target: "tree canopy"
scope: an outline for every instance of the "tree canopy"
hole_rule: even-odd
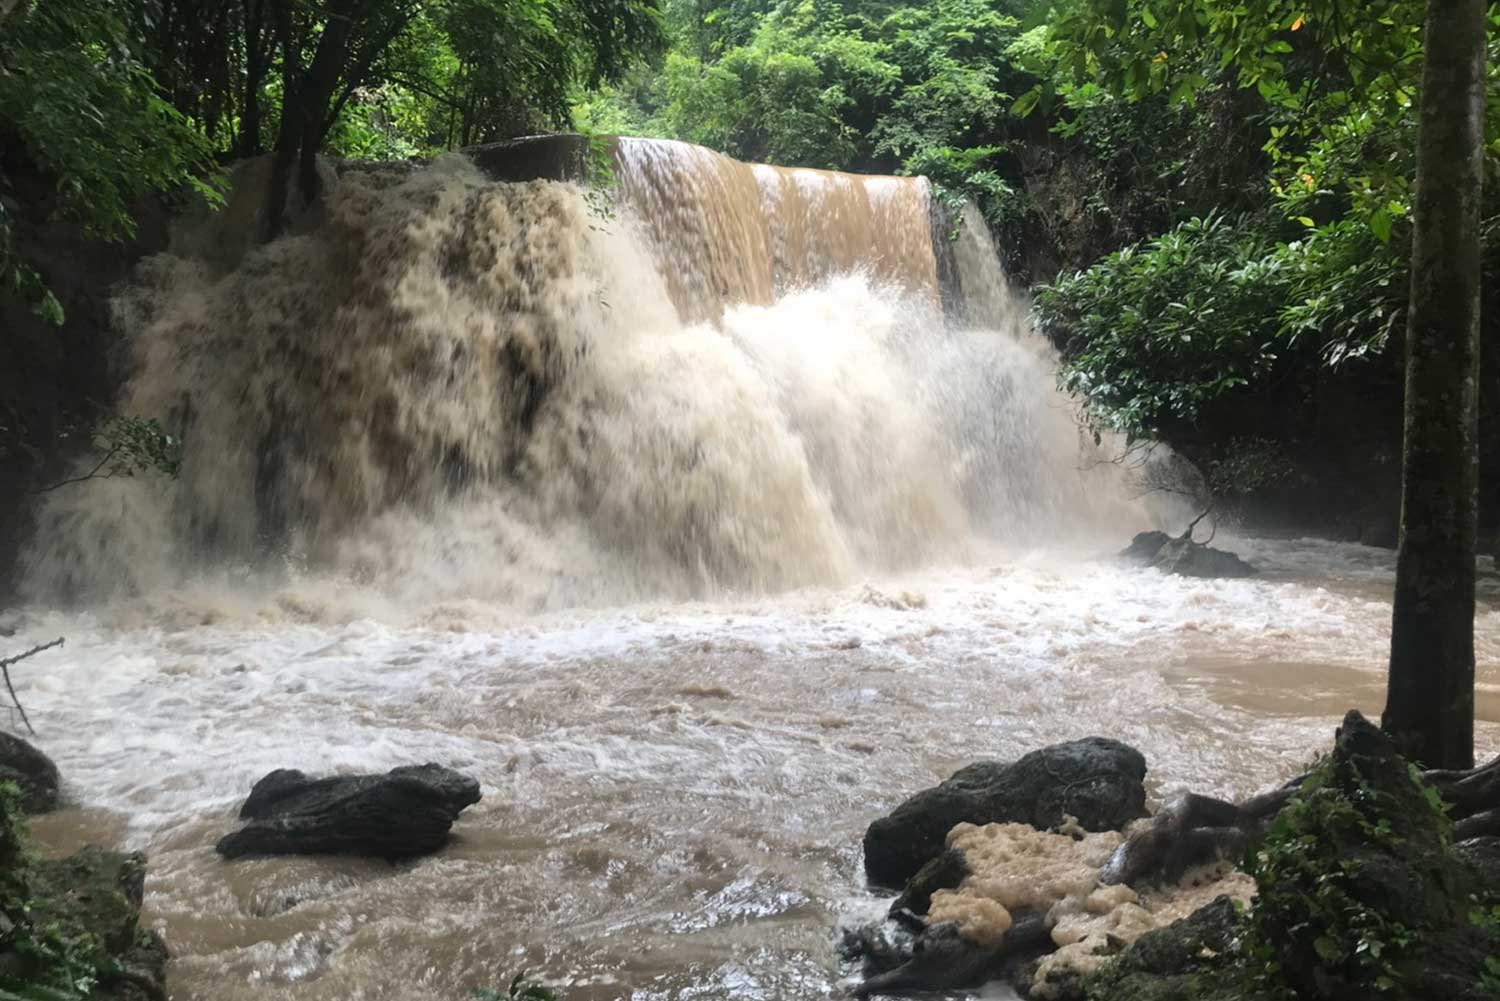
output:
[[[316,183],[313,159],[320,151],[386,160],[569,125],[569,93],[615,79],[636,59],[660,49],[662,16],[651,0],[61,0],[7,0],[0,12],[0,283],[56,321],[62,309],[15,248],[11,218],[27,197],[17,190],[18,177],[42,178],[53,194],[52,212],[79,222],[94,237],[121,240],[133,232],[130,201],[148,192],[170,193],[191,187],[213,198],[214,166],[228,159],[274,150],[287,167],[299,160],[305,196]]]

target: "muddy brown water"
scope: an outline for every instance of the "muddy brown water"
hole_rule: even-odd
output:
[[[29,630],[67,633],[69,644],[29,664],[21,693],[65,775],[71,807],[37,823],[40,838],[60,852],[90,840],[151,852],[146,918],[171,944],[171,993],[177,1000],[458,998],[527,970],[573,1000],[831,997],[849,984],[833,946],[837,926],[879,909],[861,881],[859,838],[867,822],[903,797],[977,757],[1009,758],[1051,741],[1105,733],[1146,752],[1154,798],[1186,789],[1240,796],[1293,774],[1328,738],[1345,708],[1379,712],[1392,555],[1363,547],[1291,540],[1237,540],[1267,574],[1255,581],[1185,581],[1088,560],[1016,552],[976,565],[904,575],[847,588],[801,590],[773,598],[651,605],[500,621],[481,605],[414,611],[409,622],[289,620],[285,600],[215,609],[210,625],[192,624],[187,597],[173,613],[32,614]],[[407,865],[319,858],[221,862],[211,850],[252,781],[274,767],[353,771],[431,759],[478,775],[485,799],[462,816],[448,851]],[[1478,624],[1483,749],[1500,748],[1500,608],[1488,583]]]

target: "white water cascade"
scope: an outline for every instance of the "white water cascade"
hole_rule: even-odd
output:
[[[136,361],[119,410],[164,419],[185,439],[183,473],[175,483],[143,478],[103,483],[53,498],[26,564],[28,593],[40,599],[154,594],[230,568],[262,579],[290,568],[364,586],[403,603],[464,596],[530,610],[661,596],[686,597],[849,582],[863,572],[966,559],[979,539],[1033,543],[1093,532],[1112,542],[1145,520],[1118,470],[1082,449],[1071,403],[1054,390],[1051,353],[1026,324],[1025,304],[1008,289],[981,223],[952,245],[971,300],[967,327],[946,323],[939,304],[926,181],[749,166],[685,144],[633,140],[621,143],[618,206],[603,214],[572,184],[491,182],[457,155],[415,172],[346,172],[332,195],[325,224],[250,252],[229,268],[189,256],[160,256],[116,304]]]

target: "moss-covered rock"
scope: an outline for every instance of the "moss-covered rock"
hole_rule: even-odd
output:
[[[58,770],[53,762],[43,752],[19,737],[0,731],[0,783],[12,782],[20,789],[23,808],[29,813],[41,813],[55,809],[58,803],[60,782]]]
[[[1257,898],[1247,917],[1238,915],[1223,900],[1166,929],[1143,937],[1070,995],[1094,1001],[1201,1001],[1208,999],[1298,998],[1304,1001],[1479,1001],[1500,996],[1500,841],[1474,838],[1455,847],[1440,798],[1396,752],[1390,740],[1356,712],[1340,727],[1333,754],[1318,765],[1276,819],[1248,865],[1257,882]]]
[[[1238,957],[1237,946],[1242,930],[1241,918],[1229,897],[1222,897],[1185,919],[1141,937],[1114,962],[1090,978],[1072,985],[1056,984],[1052,997],[1058,1001],[1087,998],[1091,1001],[1207,1001],[1212,998],[1227,1001],[1258,1001],[1258,995],[1248,992],[1243,975],[1231,971]]]
[[[19,792],[13,784],[0,785],[0,997],[87,998],[96,1001],[165,1001],[166,947],[157,935],[139,927],[146,861],[144,855],[111,852],[92,846],[62,860],[38,860],[28,849]]]

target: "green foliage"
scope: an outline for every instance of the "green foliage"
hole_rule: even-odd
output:
[[[754,3],[733,0],[729,4],[667,5],[667,18],[675,44],[656,73],[638,73],[627,87],[595,92],[574,103],[575,120],[586,120],[593,129],[615,122],[626,131],[698,142],[744,159],[799,166],[925,174],[949,190],[975,199],[996,225],[1014,221],[1023,210],[1009,153],[1011,118],[1006,110],[1014,90],[1031,86],[1031,77],[1006,51],[1020,36],[1020,22],[1010,4],[993,0],[942,0],[929,4],[864,3],[857,0],[794,0]]]
[[[1272,162],[1271,189],[1289,217],[1348,213],[1363,221],[1382,242],[1390,240],[1392,222],[1409,214],[1414,169],[1415,129],[1414,101],[1421,74],[1421,38],[1427,0],[1371,0],[1353,7],[1344,0],[1258,0],[1236,3],[1219,0],[1057,0],[1051,5],[1046,52],[1055,69],[1029,96],[1030,105],[1067,96],[1073,88],[1097,85],[1132,102],[1163,94],[1185,106],[1213,87],[1230,84],[1258,95],[1269,132],[1264,147]],[[1491,156],[1500,148],[1493,105],[1500,92],[1500,67],[1490,60]],[[1490,6],[1491,31],[1500,26],[1500,5]]]
[[[1036,292],[1035,311],[1065,351],[1062,385],[1088,401],[1095,425],[1147,437],[1177,424],[1194,422],[1205,405],[1261,379],[1279,367],[1308,358],[1329,366],[1379,350],[1389,335],[1402,295],[1398,263],[1365,231],[1348,223],[1310,232],[1303,240],[1284,243],[1247,221],[1213,216],[1188,221],[1144,245],[1121,250],[1088,270],[1065,276]]]
[[[127,240],[135,231],[130,202],[146,193],[190,187],[214,201],[217,189],[200,179],[212,174],[209,146],[190,120],[161,97],[118,4],[103,0],[50,0],[23,4],[5,22],[0,38],[0,137],[15,145],[9,152],[56,182],[51,197],[55,214],[81,223],[88,235],[106,240]],[[17,252],[13,236],[4,173],[16,165],[13,161],[0,168],[0,287],[33,304],[38,313],[55,324],[63,321],[62,307]]]
[[[25,824],[19,789],[13,783],[0,783],[0,872],[0,914],[5,920],[0,939],[0,954],[5,955],[4,973],[0,973],[0,999],[19,998],[28,1001],[74,1001],[88,996],[102,977],[116,967],[99,934],[69,918],[50,913],[40,902],[40,880]]]
[[[1286,972],[1327,985],[1325,995],[1334,997],[1355,984],[1379,993],[1396,991],[1406,975],[1402,964],[1419,955],[1427,937],[1444,924],[1449,908],[1445,897],[1434,902],[1422,899],[1433,890],[1389,865],[1393,858],[1425,879],[1440,872],[1451,837],[1451,824],[1437,792],[1424,784],[1413,766],[1389,768],[1352,754],[1341,763],[1335,757],[1321,761],[1272,824],[1263,843],[1249,861],[1248,870],[1257,882],[1257,900],[1251,911],[1245,944],[1263,987],[1282,983],[1283,964],[1298,961],[1290,950],[1318,968],[1310,979],[1307,970]]]
[[[126,475],[151,470],[173,477],[179,471],[182,459],[182,443],[180,439],[166,432],[157,420],[115,416],[106,420],[96,432],[96,447],[106,453],[109,469],[113,475]]]

